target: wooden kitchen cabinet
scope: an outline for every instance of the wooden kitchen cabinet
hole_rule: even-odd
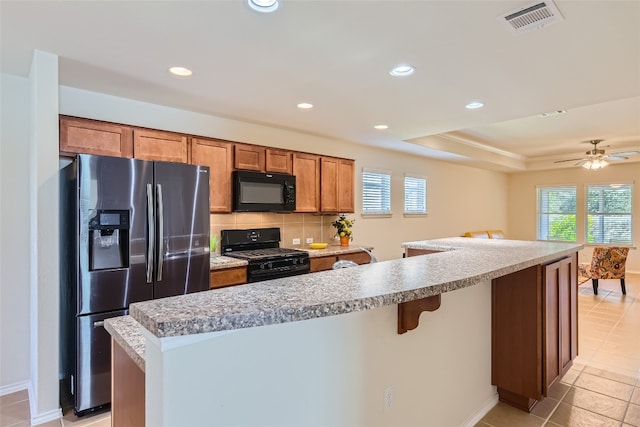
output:
[[[266,172],[280,173],[287,174],[292,174],[292,151],[268,148],[266,150]]]
[[[265,170],[265,159],[266,151],[265,147],[236,143],[234,146],[234,168],[242,170],[250,170],[264,172]]]
[[[134,129],[133,134],[133,150],[134,158],[146,160],[163,161],[185,163],[189,163],[189,154],[188,139],[186,135],[176,133],[143,129]]]
[[[210,289],[218,288],[222,287],[247,283],[247,266],[235,267],[212,270],[210,273]]]
[[[310,272],[314,272],[328,270],[332,269],[334,263],[340,260],[347,260],[352,261],[358,264],[366,264],[370,263],[371,259],[370,255],[363,251],[336,255],[331,255],[319,257],[314,257],[310,258]]]
[[[228,213],[232,211],[232,184],[233,156],[234,144],[230,142],[218,140],[198,138],[191,138],[191,163],[210,167],[209,175],[210,185],[210,211],[217,213]]]
[[[355,163],[353,160],[330,157],[321,157],[321,181],[320,188],[321,194],[320,211],[324,213],[353,213],[355,208],[354,199],[354,171]]]
[[[577,354],[577,253],[546,265],[537,265],[492,280],[492,383],[497,386],[500,401],[529,412],[547,394],[549,387],[569,369]]]
[[[86,119],[64,116],[60,116],[59,123],[59,149],[60,155],[67,156],[72,156],[79,153],[120,157],[133,157],[132,128],[128,126]]]
[[[293,165],[293,173],[296,177],[296,208],[295,212],[301,212],[314,213],[319,212],[320,204],[320,156],[310,154],[294,152],[292,160]]]
[[[573,360],[577,355],[578,346],[577,335],[577,255],[543,266],[543,300],[545,307],[543,329],[543,351],[545,359],[543,389],[543,394],[546,395],[549,387],[563,376],[570,368]]]

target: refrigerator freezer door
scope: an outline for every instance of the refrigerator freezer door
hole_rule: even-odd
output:
[[[84,155],[78,155],[79,237],[78,245],[79,267],[77,285],[77,315],[104,312],[128,308],[129,303],[151,299],[153,285],[146,282],[147,217],[147,205],[146,184],[152,184],[154,163],[132,159]],[[113,210],[128,211],[129,261],[124,263],[129,268],[118,268],[96,269],[90,263],[90,244],[92,244],[89,222],[99,217],[101,211],[115,211]],[[110,239],[104,239],[105,248],[96,247],[91,250],[104,250],[110,243]]]
[[[74,379],[74,409],[76,413],[81,412],[110,403],[111,399],[111,359],[110,334],[104,329],[103,321],[108,318],[127,315],[127,310],[78,317],[76,321],[76,337],[77,341],[76,352],[76,375]]]
[[[207,167],[173,163],[156,162],[155,168],[156,202],[157,237],[158,247],[156,272],[162,271],[161,276],[156,276],[156,282],[154,286],[154,298],[159,298],[195,292],[209,289],[209,237],[210,233],[209,194],[209,171]]]

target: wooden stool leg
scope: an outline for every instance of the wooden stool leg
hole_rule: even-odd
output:
[[[623,278],[619,279],[621,280],[621,286],[623,295],[627,295],[626,294],[625,279]]]
[[[598,295],[598,290],[597,292],[598,286],[598,279],[592,279],[592,283],[593,287],[594,295]]]

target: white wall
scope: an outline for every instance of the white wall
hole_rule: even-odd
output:
[[[627,271],[640,272],[640,163],[618,163],[597,171],[590,171],[579,167],[565,169],[512,174],[509,178],[508,201],[509,199],[508,219],[509,237],[526,240],[536,240],[537,227],[536,214],[536,185],[559,185],[566,184],[577,185],[577,239],[579,243],[584,243],[585,239],[584,227],[585,219],[585,208],[584,193],[586,184],[615,183],[625,183],[634,182],[633,205],[633,242],[638,249],[630,250],[627,262]],[[593,246],[588,246],[579,253],[579,262],[590,262]]]
[[[29,302],[30,264],[29,189],[29,102],[30,92],[28,79],[1,74],[0,135],[0,205],[1,209],[0,226],[0,342],[0,395],[26,388],[29,380],[29,337],[30,313]]]
[[[34,51],[29,78],[30,84],[30,153],[29,157],[30,235],[30,308],[31,346],[30,387],[31,425],[37,425],[60,417],[58,374],[59,362],[59,238],[59,218],[58,103],[58,56],[46,52]]]
[[[467,288],[443,294],[441,307],[436,311],[422,313],[418,328],[401,335],[397,334],[397,308],[393,306],[336,316],[221,333],[205,341],[161,352],[158,346],[147,341],[146,354],[147,425],[167,427],[196,426],[327,426],[342,427],[365,426],[452,426],[473,425],[496,401],[495,389],[491,384],[491,287],[488,281]],[[384,393],[389,386],[393,390],[392,409],[385,411]],[[172,346],[193,337],[168,338]]]

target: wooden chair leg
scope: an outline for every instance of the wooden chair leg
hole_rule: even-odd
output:
[[[621,284],[622,292],[623,295],[627,295],[626,294],[625,279],[623,278],[619,279],[621,280]]]
[[[592,283],[593,287],[594,295],[598,295],[598,279],[592,279]]]

